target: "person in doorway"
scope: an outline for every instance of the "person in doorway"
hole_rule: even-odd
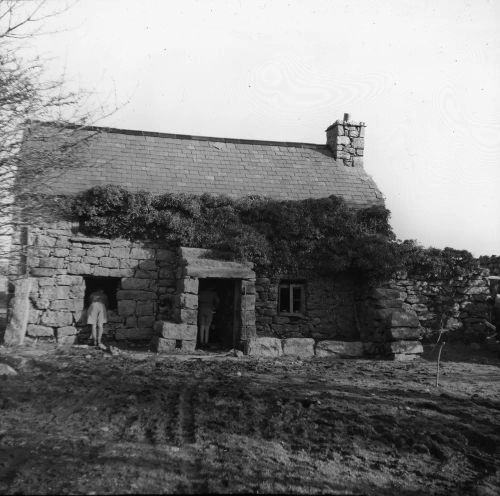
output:
[[[90,303],[87,314],[87,324],[91,325],[92,332],[91,343],[97,347],[101,347],[102,345],[101,341],[102,337],[104,324],[107,323],[107,297],[103,290],[100,289],[90,294]]]
[[[208,345],[209,332],[213,317],[214,314],[219,303],[219,299],[214,287],[210,286],[199,293],[199,325],[200,345]]]

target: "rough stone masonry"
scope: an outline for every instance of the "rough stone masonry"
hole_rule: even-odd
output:
[[[109,340],[152,340],[157,351],[192,350],[196,345],[198,282],[204,278],[232,278],[235,282],[235,320],[241,345],[252,355],[267,347],[281,353],[310,357],[313,353],[335,356],[386,355],[393,357],[418,354],[414,315],[406,308],[392,304],[397,298],[378,298],[361,287],[346,273],[333,278],[307,274],[281,274],[277,276],[255,272],[244,262],[233,265],[199,249],[172,247],[153,242],[89,238],[78,234],[78,227],[59,218],[31,226],[26,240],[19,232],[13,242],[14,248],[27,248],[27,254],[11,264],[11,280],[30,279],[29,298],[20,288],[11,302],[11,310],[19,309],[20,318],[12,321],[11,329],[35,339],[55,339],[60,343],[71,343],[85,333],[85,297],[96,278],[114,285],[115,308],[111,309],[106,330]],[[172,192],[192,194],[213,193],[233,196],[260,195],[291,200],[339,195],[352,207],[383,205],[383,197],[373,180],[363,169],[365,123],[352,121],[347,113],[327,129],[326,144],[275,142],[189,136],[98,128],[78,129],[82,136],[93,141],[88,150],[92,163],[100,163],[100,168],[88,167],[74,168],[57,176],[51,186],[50,194],[73,194],[104,183],[152,193]],[[280,286],[284,280],[300,280],[302,308],[285,311],[279,308]],[[50,124],[32,125],[29,135],[38,138]],[[28,315],[21,315],[27,307]]]
[[[208,250],[192,249],[166,249],[157,243],[133,242],[121,239],[100,239],[74,236],[70,223],[58,222],[32,229],[28,257],[31,277],[18,280],[29,281],[29,290],[18,292],[12,301],[13,309],[25,295],[20,306],[29,310],[24,313],[26,335],[31,338],[52,338],[63,344],[73,343],[85,327],[84,314],[85,280],[89,277],[112,278],[117,279],[116,308],[110,312],[106,331],[108,339],[125,340],[152,340],[157,352],[192,351],[196,348],[197,320],[197,296],[200,277],[233,277],[241,282],[241,337],[247,353],[266,355],[269,347],[277,353],[306,357],[314,354],[336,356],[386,355],[399,360],[405,355],[414,356],[422,350],[417,341],[419,334],[416,316],[403,310],[396,290],[376,290],[366,306],[376,308],[372,314],[356,301],[356,286],[347,278],[340,277],[334,282],[319,278],[310,280],[306,286],[307,311],[305,315],[280,315],[277,306],[279,279],[256,277],[250,265],[211,259]],[[10,328],[24,325],[13,319]]]
[[[59,343],[73,343],[80,328],[85,328],[84,311],[85,277],[112,278],[117,280],[116,296],[117,306],[108,313],[107,335],[117,340],[132,339],[151,339],[154,322],[167,309],[162,306],[168,293],[175,291],[175,278],[174,274],[175,252],[161,247],[157,244],[144,242],[133,242],[121,239],[98,239],[72,235],[71,223],[61,221],[56,223],[36,226],[30,234],[28,261],[31,286],[29,293],[29,313],[27,317],[26,335],[33,338],[56,338]]]

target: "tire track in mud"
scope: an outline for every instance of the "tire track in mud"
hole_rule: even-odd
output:
[[[209,486],[207,475],[203,475],[203,459],[198,448],[193,446],[197,440],[197,431],[196,412],[199,408],[198,403],[200,399],[197,387],[191,384],[174,384],[159,390],[152,400],[146,404],[132,406],[125,416],[123,428],[120,434],[121,438],[147,443],[153,446],[162,446],[168,445],[184,449],[179,455],[180,469],[183,479],[187,481],[178,487],[178,493],[197,494],[207,493]]]
[[[120,412],[110,416],[110,422],[118,422],[122,424],[119,437],[131,440],[146,441],[153,445],[170,444],[178,446],[195,443],[197,426],[195,419],[198,397],[197,391],[191,387],[175,386],[163,391],[159,391],[152,401],[142,405],[137,403],[130,405],[125,413]]]
[[[176,446],[181,446],[196,442],[196,427],[195,414],[197,406],[198,395],[196,390],[189,385],[185,386],[176,385],[167,389],[166,391],[159,393],[156,407],[155,418],[157,424],[155,429],[157,438],[165,444],[172,444]]]
[[[178,425],[178,429],[179,437],[178,441],[182,444],[196,443],[196,427],[195,412],[197,401],[197,391],[191,388],[182,390],[179,398],[178,407],[179,412]]]
[[[181,471],[183,475],[189,482],[188,487],[180,487],[178,492],[192,494],[206,494],[209,489],[208,478],[202,474],[203,468],[202,458],[198,449],[191,446],[197,442],[197,429],[196,414],[199,397],[197,389],[193,386],[188,384],[184,387],[178,387],[171,392],[171,398],[167,405],[172,413],[171,432],[171,438],[177,446],[186,448],[189,455],[182,458],[181,467]]]
[[[179,421],[179,413],[180,393],[179,388],[171,388],[166,392],[161,394],[161,400],[162,410],[164,417],[165,424],[164,425],[164,435],[167,443],[172,443],[179,446],[179,437],[177,432]]]

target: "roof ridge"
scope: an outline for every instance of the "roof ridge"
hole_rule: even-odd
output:
[[[100,132],[105,132],[114,134],[118,134],[153,137],[181,139],[203,141],[212,141],[228,143],[251,144],[305,148],[323,149],[327,148],[327,144],[320,144],[301,142],[289,142],[265,140],[230,138],[179,134],[125,129],[102,126],[89,126],[70,123],[59,123],[51,121],[28,120],[28,124],[39,124],[47,126],[53,126],[66,127],[72,129],[77,129]]]

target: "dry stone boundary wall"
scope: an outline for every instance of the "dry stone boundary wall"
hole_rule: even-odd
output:
[[[388,284],[389,288],[399,291],[401,300],[404,308],[415,312],[422,329],[422,334],[425,340],[434,341],[441,327],[449,332],[451,339],[469,342],[482,342],[489,333],[483,319],[488,318],[489,312],[486,300],[489,295],[489,286],[487,280],[489,269],[478,267],[466,275],[448,280],[429,280],[423,277],[415,276],[410,277],[405,273],[401,273]]]

